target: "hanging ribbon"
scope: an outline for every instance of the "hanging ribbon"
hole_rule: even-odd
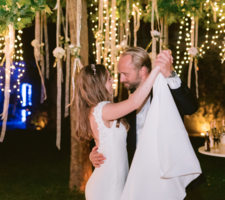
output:
[[[112,10],[111,27],[111,64],[114,70],[114,79],[115,83],[114,83],[116,87],[115,90],[114,96],[117,96],[118,91],[117,87],[118,89],[118,80],[117,73],[118,69],[117,71],[116,56],[116,45],[115,47],[116,41],[116,37],[115,39],[116,31],[115,32],[116,24],[116,0],[112,0],[111,5]]]
[[[196,85],[196,97],[199,98],[198,85],[198,73],[197,72],[198,66],[197,65],[198,61],[195,57],[195,71]],[[195,27],[195,47],[197,50],[198,44],[198,17],[196,17],[196,18],[195,22],[196,20]]]
[[[5,53],[6,60],[5,75],[5,81],[4,98],[4,103],[2,117],[1,119],[3,120],[2,128],[1,133],[0,142],[3,142],[5,135],[6,128],[6,124],[8,117],[8,111],[10,95],[9,89],[10,91],[10,78],[11,74],[10,67],[12,63],[12,59],[14,51],[15,33],[15,31],[12,25],[9,25],[9,28],[8,33],[5,37],[5,49],[3,50]]]
[[[102,34],[102,31],[100,30],[95,34],[96,40],[96,49],[97,61],[96,59],[97,64],[101,64],[101,45],[100,38]]]
[[[40,46],[36,40],[33,40],[31,44],[34,48],[34,54],[36,65],[38,69],[41,80],[43,91],[44,89],[44,100],[48,99],[47,98],[46,89],[45,90],[44,80],[42,74],[41,69],[38,62],[38,57],[40,57],[40,53],[39,55],[40,50]]]
[[[212,1],[211,4],[213,11],[213,20],[216,24],[217,20],[217,12],[218,8],[216,4],[215,7],[213,2]]]
[[[167,23],[166,22],[166,17],[165,15],[163,19],[164,21],[164,28],[163,26],[164,32],[163,30],[164,44],[167,45],[168,45],[168,31],[169,27]]]
[[[82,12],[82,5],[81,0],[77,0],[77,45],[78,47],[82,46],[80,44],[80,38],[81,26]]]
[[[56,121],[57,127],[56,144],[57,148],[60,149],[61,137],[61,79],[62,81],[61,76],[62,72],[61,63],[61,59],[57,59],[57,123]],[[60,27],[60,0],[57,0],[57,25],[56,36],[56,40],[57,48],[59,47],[59,43]]]
[[[70,54],[70,50],[69,46],[67,46],[67,50],[66,54],[67,52],[66,61],[66,73],[65,90],[65,110],[64,117],[67,117],[69,114],[69,109],[67,105],[69,104],[69,91],[70,93],[69,89],[70,75],[70,61],[71,57]],[[68,40],[69,36],[68,35],[68,25],[69,9],[69,0],[66,0],[66,31],[65,36],[66,38],[64,39]]]
[[[40,12],[38,11],[36,12],[35,21],[35,39],[39,45],[40,43]],[[40,59],[40,48],[36,49],[34,49],[34,56],[36,53],[37,61],[41,60]]]
[[[134,5],[133,6],[133,10],[134,24],[134,47],[138,46],[137,45],[137,32],[140,26],[140,21],[139,12],[138,8]]]
[[[97,56],[97,64],[101,64],[101,58],[103,54],[102,48],[103,34],[103,0],[99,0],[99,10],[98,25],[98,31],[95,36],[96,36],[96,46],[97,52],[96,50],[97,54],[96,54]]]
[[[33,40],[31,44],[34,48],[34,54],[35,60],[39,73],[41,79],[42,87],[42,91],[41,96],[42,94],[41,103],[45,100],[47,99],[46,89],[45,87],[44,78],[43,78],[41,69],[38,62],[41,58],[41,67],[43,64],[43,59],[44,61],[43,55],[40,54],[40,47],[42,46],[41,41],[41,32],[42,30],[40,26],[40,12],[37,11],[36,13],[35,22],[35,40]]]
[[[43,42],[43,29],[44,25],[43,27],[44,17],[44,11],[41,11],[41,21],[40,32],[41,30],[40,39],[40,43],[42,44]],[[41,76],[44,77],[45,77],[45,66],[43,53],[42,55],[41,53],[40,58],[41,72]],[[44,102],[45,94],[45,90],[43,86],[44,84],[45,86],[45,81],[44,81],[45,79],[43,78],[43,83],[41,89],[41,101],[39,102],[43,103]],[[43,48],[42,46],[40,47]]]
[[[162,17],[160,20],[161,31],[160,32],[161,37],[160,38],[164,35],[164,20]],[[163,41],[161,38],[160,41],[160,53],[162,50]]]
[[[74,59],[74,63],[71,76],[72,82],[71,80],[72,85],[72,89],[73,89],[72,93],[72,97],[71,102],[68,106],[69,107],[73,103],[75,95],[75,75],[77,68],[77,67],[82,68],[83,66],[81,62],[80,57],[79,59],[78,57]],[[77,46],[80,47],[80,38],[81,26],[82,10],[82,5],[81,0],[77,0],[77,24],[76,22],[77,28]],[[79,53],[78,54],[79,56]]]
[[[159,33],[161,32],[160,29],[160,27],[158,13],[157,4],[157,0],[152,0],[152,6],[151,21],[151,27],[152,43],[152,55],[151,53],[152,60],[151,58],[152,65],[154,68],[154,63],[156,59],[157,52],[156,51],[156,41],[157,41],[156,37],[153,36],[155,35],[154,32],[158,32],[154,30],[154,15],[156,12],[157,23],[159,31]],[[159,35],[159,40],[161,40],[161,38]],[[151,41],[150,44],[147,46],[151,45]],[[147,48],[149,48],[148,46]]]
[[[152,43],[152,57],[151,62],[152,60],[152,65],[154,68],[154,63],[156,59],[157,54],[156,49],[157,40],[154,36],[153,38],[154,32],[157,32],[154,29],[154,14],[156,14],[157,22],[159,33],[161,32],[160,30],[160,26],[158,12],[157,4],[157,0],[152,0],[152,6],[151,21],[151,27]],[[161,38],[159,35],[159,39],[161,42]]]
[[[157,55],[156,50],[156,38],[154,37],[152,37],[152,61],[151,59],[152,63],[152,67],[154,67],[154,63],[156,59],[156,53]],[[156,5],[157,1],[155,0],[153,0],[152,2],[152,6],[151,21],[151,30],[153,33],[154,29],[154,18],[155,4],[157,8],[157,3]]]
[[[48,99],[47,98],[46,89],[44,83],[44,79],[43,78],[41,69],[39,65],[37,56],[35,56],[35,60],[39,73],[41,80],[43,90],[44,94],[44,100]]]
[[[107,23],[106,27],[105,40],[104,45],[105,43],[104,48],[104,58],[103,62],[106,67],[107,59],[107,57],[110,46],[109,41],[109,17],[108,4],[108,0],[105,0],[106,16],[106,25]]]
[[[65,22],[66,24],[64,14],[62,8],[60,9],[61,11],[60,10],[61,14],[61,21],[64,33],[65,37],[66,35],[66,27]]]
[[[125,32],[124,34],[124,25],[122,20],[122,16],[123,14],[124,13],[120,12],[120,19],[119,34],[119,43],[120,45],[123,40],[123,43],[125,38],[124,37]]]
[[[191,55],[189,64],[188,77],[188,87],[191,88],[191,74],[193,62],[193,58]],[[194,47],[194,17],[191,17],[191,47]]]
[[[130,10],[129,5],[129,0],[126,0],[126,18],[125,27],[126,39],[126,43],[129,47],[130,45],[130,34],[129,19]]]
[[[41,83],[42,81],[41,94],[41,98],[40,103],[41,103],[45,102],[43,101],[46,100],[47,97],[45,85],[45,79],[43,77],[45,77],[44,72],[45,74],[45,68],[44,64],[45,65],[44,61],[44,57],[45,56],[41,55],[41,62],[40,60],[41,68],[41,75],[39,75],[43,78],[42,79]]]
[[[104,1],[103,0],[99,0],[99,17],[98,21],[99,19],[98,23],[99,31],[100,29],[103,33],[103,3]]]
[[[66,107],[72,106],[70,105],[73,103],[75,96],[75,78],[77,67],[78,65],[80,69],[81,68],[83,67],[83,66],[79,58],[75,58],[74,60],[74,64],[72,74],[72,82],[71,80],[72,84],[72,88],[73,90],[71,103]]]
[[[49,69],[50,65],[49,58],[49,47],[48,34],[47,19],[46,13],[44,12],[43,11],[44,23],[44,32],[45,40],[44,38],[45,42],[45,46],[46,62],[46,78],[49,79]]]
[[[35,38],[31,43],[31,44],[34,48],[34,54],[36,65],[38,69],[41,80],[42,87],[41,90],[41,104],[44,100],[48,99],[47,98],[46,90],[44,80],[42,73],[43,75],[43,70],[41,70],[41,69],[38,62],[40,61],[40,57],[41,59],[41,66],[44,65],[44,59],[43,55],[40,54],[40,47],[44,44],[41,44],[41,32],[42,30],[40,26],[40,12],[38,11],[36,12],[35,23]]]

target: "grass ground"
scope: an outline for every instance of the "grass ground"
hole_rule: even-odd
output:
[[[84,195],[75,192],[71,192],[68,188],[69,178],[70,154],[70,148],[69,133],[63,133],[62,140],[62,147],[60,151],[55,146],[55,131],[43,131],[15,130],[7,132],[6,137],[4,142],[0,144],[0,200],[85,200]],[[187,192],[187,196],[185,200],[225,200],[225,158],[220,158],[207,156],[197,153],[203,171],[207,181],[193,190]],[[203,145],[205,139],[199,138],[190,138],[196,152],[198,147]]]

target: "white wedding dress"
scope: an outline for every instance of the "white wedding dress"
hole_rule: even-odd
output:
[[[119,128],[115,127],[117,122],[115,119],[111,128],[107,128],[104,124],[102,117],[102,110],[103,106],[109,102],[104,101],[99,103],[94,109],[94,113],[93,114],[98,125],[99,135],[99,143],[98,152],[103,154],[106,158],[105,162],[99,167],[101,168],[96,168],[87,183],[85,192],[86,200],[119,200],[122,194],[129,169],[128,164],[127,152],[126,147],[126,142],[127,132],[123,124],[121,122]]]

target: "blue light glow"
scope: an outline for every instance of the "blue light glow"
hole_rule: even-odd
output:
[[[22,103],[22,107],[24,107],[28,105],[31,106],[32,104],[32,85],[27,83],[22,83],[24,84],[21,84],[22,101],[23,101]]]
[[[21,121],[24,122],[26,121],[26,110],[24,109],[21,110],[21,114],[22,118]]]

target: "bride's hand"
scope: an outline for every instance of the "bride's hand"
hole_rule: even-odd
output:
[[[173,69],[172,65],[173,61],[173,57],[171,55],[171,51],[169,50],[164,50],[159,54],[158,53],[157,58],[154,64],[156,66],[160,66],[160,71],[164,77],[166,77],[170,76]]]
[[[92,150],[90,154],[90,160],[92,163],[92,164],[95,168],[99,168],[101,164],[103,164],[105,159],[106,159],[103,155],[103,154],[97,152],[98,148],[96,145]]]

